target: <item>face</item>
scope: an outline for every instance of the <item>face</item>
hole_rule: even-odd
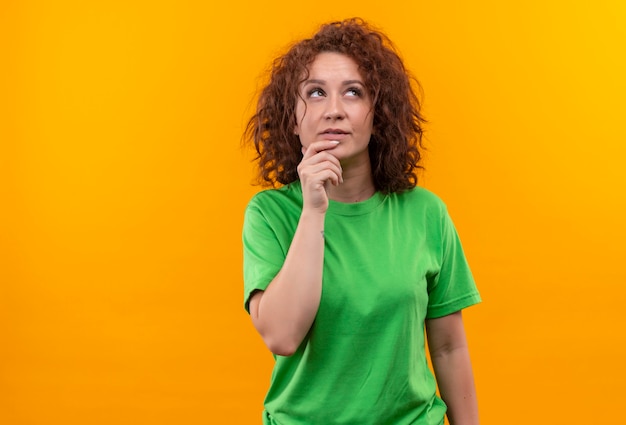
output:
[[[297,124],[295,131],[304,147],[308,147],[313,142],[323,140],[336,140],[341,143],[331,151],[340,161],[365,160],[369,161],[368,147],[373,127],[373,113],[371,99],[367,92],[356,62],[349,57],[338,53],[325,52],[319,54],[310,66],[308,79],[302,83],[299,89],[300,96],[296,105]]]

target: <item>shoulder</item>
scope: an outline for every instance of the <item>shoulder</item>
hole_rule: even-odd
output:
[[[302,204],[302,192],[300,182],[296,180],[296,182],[280,187],[281,188],[267,189],[259,192],[252,197],[247,206],[247,209],[258,209],[262,210],[278,208],[282,208],[290,206],[297,206]]]
[[[281,227],[297,221],[302,209],[302,194],[300,182],[298,181],[278,188],[264,190],[254,195],[247,205],[244,216],[246,222],[252,223],[260,221],[265,222],[274,227]]]
[[[391,194],[390,198],[395,199],[406,207],[418,210],[422,210],[440,213],[438,214],[445,213],[447,209],[445,203],[439,196],[427,189],[422,187],[416,186],[415,188],[399,193]]]

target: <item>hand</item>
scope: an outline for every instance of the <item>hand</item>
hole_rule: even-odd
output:
[[[338,145],[339,141],[319,141],[313,143],[306,148],[302,147],[303,157],[297,169],[302,186],[303,196],[303,210],[310,209],[322,213],[326,211],[328,207],[328,199],[327,190],[329,185],[331,184],[336,186],[343,182],[342,173],[342,169],[338,159],[332,154],[332,150]]]

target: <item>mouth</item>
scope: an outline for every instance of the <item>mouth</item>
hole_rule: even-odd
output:
[[[348,132],[340,129],[326,129],[320,134],[325,135],[344,135],[349,134]]]

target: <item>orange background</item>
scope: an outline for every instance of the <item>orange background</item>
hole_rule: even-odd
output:
[[[299,3],[283,0],[231,2],[221,7],[205,1],[53,1],[3,0],[0,11],[0,424],[258,424],[273,361],[242,309],[240,230],[243,210],[253,192],[250,154],[240,151],[239,140],[264,68],[288,42],[311,33],[321,21],[359,15],[387,31],[424,87],[428,128],[425,185],[446,200],[463,240],[485,302],[465,312],[483,424],[617,424],[624,417],[626,340],[622,310],[626,306],[625,193],[626,8],[622,0],[501,2],[497,1],[326,1]]]

